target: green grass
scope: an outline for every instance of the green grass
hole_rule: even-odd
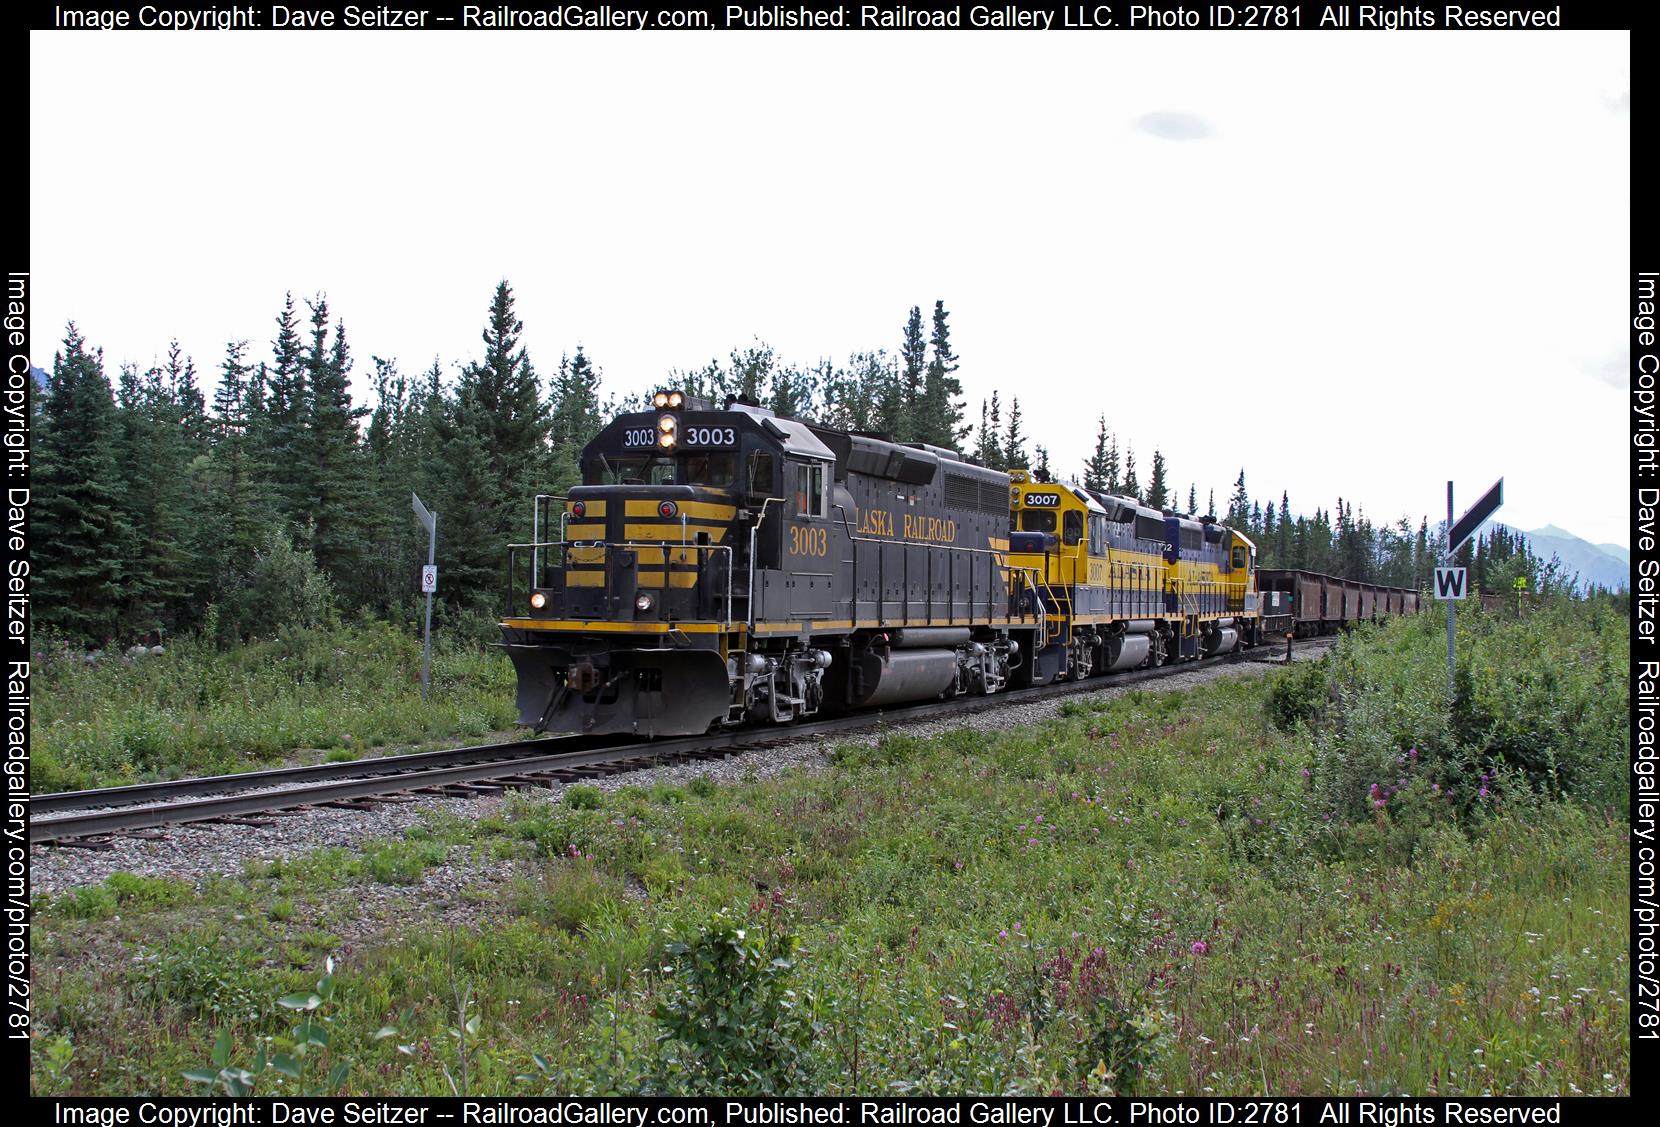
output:
[[[208,1062],[221,1029],[230,1029],[236,1060],[251,1058],[256,1038],[285,1035],[294,1018],[274,1001],[312,990],[325,954],[340,958],[327,1011],[333,1058],[351,1062],[336,1089],[352,1093],[446,1093],[461,1073],[457,1031],[470,1023],[467,1087],[474,1093],[689,1091],[711,1083],[688,1070],[684,1041],[660,1041],[666,1015],[704,1012],[757,994],[687,961],[731,933],[798,938],[789,967],[754,979],[754,989],[788,987],[796,1034],[810,1034],[809,1049],[788,1082],[816,1092],[1629,1094],[1628,823],[1620,803],[1600,797],[1601,758],[1624,754],[1616,738],[1582,757],[1587,770],[1565,782],[1510,760],[1506,728],[1465,727],[1410,691],[1440,637],[1423,623],[1402,623],[1344,641],[1325,667],[1328,691],[1313,715],[1278,729],[1267,717],[1276,677],[1223,681],[1188,693],[1131,692],[1113,701],[1075,701],[1066,714],[1038,728],[931,738],[894,735],[872,748],[844,748],[829,769],[746,784],[595,791],[576,804],[510,797],[499,816],[473,821],[435,816],[421,831],[356,852],[253,867],[180,897],[128,895],[117,918],[79,905],[122,895],[108,884],[43,903],[35,931],[37,1018],[35,1089],[84,1095],[202,1090],[181,1077]],[[355,919],[362,888],[414,878],[444,856],[483,875],[510,859],[515,876],[480,885],[476,929],[415,928],[342,944],[335,932]],[[1347,735],[1358,716],[1389,720],[1396,736],[1426,735],[1408,779],[1381,807],[1334,805],[1344,739],[1380,755],[1376,735]],[[1539,623],[1472,622],[1472,653],[1484,645],[1518,663],[1513,680],[1526,682],[1545,658],[1510,637]],[[1627,642],[1616,624],[1577,622],[1588,639],[1578,665],[1617,676]],[[1496,776],[1487,793],[1441,797],[1428,786],[1471,767]],[[742,1007],[720,1036],[755,1037],[770,1053],[809,1042],[747,1027]],[[1561,709],[1605,689],[1602,672],[1556,690]],[[1477,666],[1472,694],[1507,692],[1505,678]],[[266,1076],[256,1092],[299,1092],[295,1081]]]
[[[329,762],[352,758],[370,749],[425,740],[475,737],[510,727],[515,721],[512,666],[499,653],[465,645],[435,645],[430,701],[420,700],[420,641],[391,626],[379,623],[291,633],[222,650],[195,637],[174,640],[163,655],[126,661],[110,654],[89,666],[75,653],[40,645],[33,667],[34,710],[31,729],[33,785],[41,791],[113,785],[181,775],[236,771],[272,763],[299,749],[326,749]]]

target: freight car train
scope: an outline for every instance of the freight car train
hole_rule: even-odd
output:
[[[1269,636],[1289,634],[1304,637],[1333,632],[1342,626],[1360,621],[1373,621],[1394,614],[1413,614],[1419,610],[1419,593],[1413,590],[1373,585],[1302,570],[1263,569],[1258,572],[1259,606],[1264,634]]]
[[[651,410],[621,415],[588,443],[581,458],[582,483],[563,497],[536,497],[534,542],[510,546],[503,638],[517,672],[519,720],[542,731],[673,736],[956,695],[973,695],[1228,652],[1264,638],[1254,544],[1236,529],[1152,510],[1136,501],[980,466],[945,449],[813,425],[737,401],[720,408],[675,390],[656,393]]]

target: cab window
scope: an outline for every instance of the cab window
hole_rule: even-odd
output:
[[[1083,513],[1075,509],[1067,511],[1064,515],[1062,539],[1065,546],[1076,546],[1083,538]]]
[[[731,486],[733,480],[736,454],[729,452],[700,453],[683,454],[684,484],[719,487]]]
[[[824,518],[828,517],[828,494],[826,466],[821,463],[800,463],[793,466],[795,512],[801,516]]]
[[[774,485],[774,462],[772,453],[758,452],[751,455],[749,462],[747,489],[749,493],[767,496],[773,495]]]
[[[1030,532],[1055,532],[1057,523],[1057,514],[1051,510],[1026,510],[1021,513],[1022,530]]]
[[[591,485],[614,484],[673,484],[678,476],[675,457],[666,456],[621,456],[611,460],[602,456],[589,463],[584,474],[584,483]]]
[[[1243,569],[1246,565],[1246,549],[1242,546],[1235,546],[1232,550],[1231,568],[1236,569]]]

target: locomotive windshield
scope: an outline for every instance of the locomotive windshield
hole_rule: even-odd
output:
[[[688,452],[675,455],[624,455],[615,457],[599,456],[588,461],[584,468],[584,485],[675,484],[720,487],[731,487],[735,471],[735,454],[730,452]]]

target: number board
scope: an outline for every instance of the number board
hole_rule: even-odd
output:
[[[735,447],[738,443],[738,431],[733,427],[693,425],[685,430],[682,442],[685,446],[726,448]]]
[[[677,437],[676,446],[682,448],[735,448],[739,442],[739,433],[735,427],[694,425],[685,428]],[[659,444],[659,431],[653,427],[628,427],[622,431],[622,446],[626,449],[653,448]]]
[[[1061,502],[1061,494],[1050,492],[1027,492],[1025,502],[1028,507],[1037,507],[1052,508],[1059,507]]]

